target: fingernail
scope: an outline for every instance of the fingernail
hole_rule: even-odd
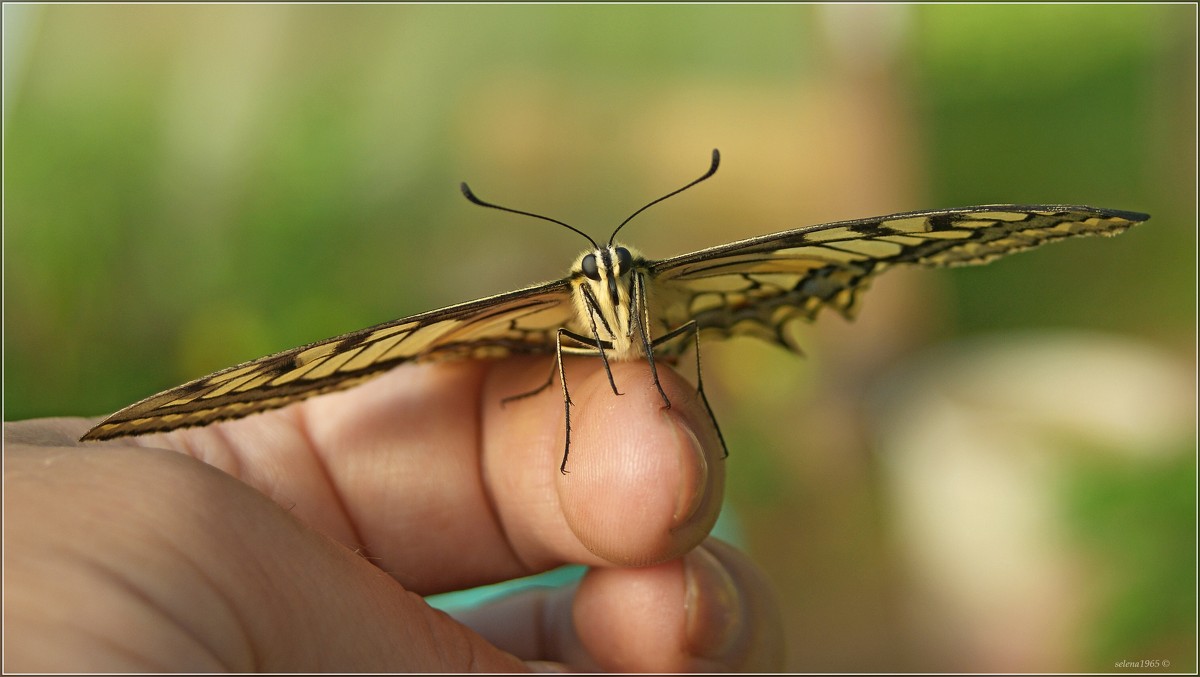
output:
[[[743,618],[738,591],[732,578],[718,560],[701,545],[684,557],[686,591],[685,596],[686,637],[690,653],[695,656],[712,659],[725,658],[734,647],[741,633]]]
[[[688,425],[672,414],[668,413],[679,440],[680,455],[679,459],[680,479],[672,521],[672,528],[677,528],[689,522],[703,503],[706,493],[708,478],[708,462],[698,438]]]

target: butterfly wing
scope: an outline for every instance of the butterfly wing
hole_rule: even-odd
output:
[[[408,317],[270,355],[222,370],[152,396],[116,412],[83,436],[82,440],[99,440],[206,424],[287,405],[305,398],[353,386],[403,363],[462,358],[487,358],[553,352],[556,331],[574,317],[569,281],[561,280]]]
[[[1144,214],[1079,206],[1057,205],[987,205],[967,208],[901,213],[889,216],[824,224],[736,242],[648,264],[659,300],[655,308],[664,333],[695,318],[700,331],[709,330],[725,335],[754,335],[798,351],[784,327],[797,318],[812,320],[823,307],[831,307],[852,318],[857,298],[874,276],[893,265],[957,266],[983,264],[1002,256],[1068,237],[1094,235],[1113,236],[1150,217]],[[681,342],[662,347],[667,354],[680,350],[686,345]]]

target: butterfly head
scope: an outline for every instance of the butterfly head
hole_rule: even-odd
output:
[[[583,276],[581,282],[589,285],[597,297],[603,296],[613,306],[620,305],[622,288],[628,288],[629,277],[634,267],[634,254],[624,246],[611,244],[582,254],[573,270]]]
[[[646,294],[639,282],[638,268],[648,273],[647,261],[635,252],[614,242],[618,232],[635,217],[650,207],[711,177],[719,167],[720,155],[714,148],[709,169],[699,178],[641,207],[619,224],[603,246],[583,231],[557,219],[484,201],[475,195],[464,181],[459,188],[469,201],[480,206],[530,217],[557,224],[584,237],[593,246],[575,261],[570,278],[576,309],[576,323],[572,330],[591,331],[597,340],[607,343],[612,354],[618,358],[627,357],[639,350],[632,340],[638,317],[637,304],[646,304]]]

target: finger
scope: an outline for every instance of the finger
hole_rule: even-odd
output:
[[[525,667],[382,574],[367,561],[308,528],[259,492],[193,459],[141,449],[16,447],[5,449],[5,487],[5,667],[22,671],[229,671],[304,672],[319,669],[336,671],[513,672]]]
[[[622,395],[615,395],[598,359],[568,361],[568,383],[571,401],[571,440],[565,475],[558,471],[565,448],[564,400],[560,386],[538,396],[536,406],[521,411],[519,403],[500,409],[498,397],[484,395],[484,423],[498,435],[484,439],[484,476],[495,494],[496,515],[520,558],[535,569],[567,561],[594,564],[642,565],[674,558],[701,543],[717,519],[722,496],[724,472],[719,441],[693,387],[671,369],[659,368],[659,377],[672,406],[665,409],[646,362],[612,363],[612,377]],[[509,383],[501,371],[487,385]],[[549,502],[529,504],[530,498]]]
[[[718,442],[691,386],[668,368],[659,373],[674,404],[667,413],[642,363],[613,364],[613,373],[626,395],[615,396],[597,359],[568,360],[567,370],[573,404],[570,475],[558,472],[566,440],[562,388],[553,386],[535,396],[505,403],[505,398],[544,383],[548,365],[545,359],[437,365],[416,369],[403,380],[365,385],[356,404],[348,397],[335,399],[308,417],[310,436],[335,484],[362,550],[407,587],[423,594],[450,591],[540,572],[566,562],[594,564],[658,562],[686,551],[702,541],[719,513],[724,478]]]
[[[563,562],[647,563],[673,557],[700,542],[715,520],[724,480],[718,440],[691,386],[666,367],[658,371],[673,407],[665,412],[644,363],[613,363],[613,375],[626,395],[614,396],[597,359],[569,360],[567,371],[573,398],[570,473],[565,479],[558,469],[565,444],[562,387],[552,387],[536,396],[502,405],[503,398],[544,382],[549,363],[530,359],[493,362],[465,362],[403,367],[348,391],[308,400],[300,405],[218,425],[141,438],[137,442],[183,450],[246,481],[325,534],[372,557],[379,566],[414,591],[425,594],[454,590],[545,570]]]
[[[180,451],[218,468],[259,490],[311,527],[364,556],[412,590],[425,594],[471,586],[521,574],[512,564],[511,552],[496,556],[506,545],[498,532],[479,475],[479,394],[489,363],[467,362],[399,367],[352,389],[306,400],[296,405],[206,426],[98,443],[111,449],[129,444]],[[494,557],[496,571],[480,572],[475,554]]]
[[[522,659],[563,663],[573,670],[647,672],[777,671],[783,669],[784,643],[777,598],[764,576],[745,555],[715,539],[711,539],[681,559],[646,568],[594,568],[577,587],[549,590],[531,590],[455,615],[495,645]]]

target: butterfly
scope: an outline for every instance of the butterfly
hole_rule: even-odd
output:
[[[562,355],[597,355],[603,362],[613,392],[619,395],[608,361],[646,359],[665,407],[671,405],[658,380],[656,360],[672,363],[689,347],[696,347],[698,393],[720,437],[720,432],[699,378],[699,337],[754,336],[799,352],[786,328],[795,321],[811,321],[826,307],[852,319],[859,297],[874,276],[896,265],[951,266],[984,264],[999,257],[1069,237],[1094,235],[1113,236],[1149,218],[1147,214],[1073,205],[989,205],[904,213],[811,226],[738,241],[663,260],[648,259],[615,239],[621,228],[646,209],[713,176],[721,159],[714,149],[709,170],[698,179],[643,206],[622,222],[603,245],[563,221],[482,201],[463,182],[461,191],[474,204],[554,222],[586,237],[592,247],[578,256],[565,278],[388,322],[242,363],[154,395],[115,412],[80,438],[98,440],[205,425],[288,405],[309,397],[351,387],[402,364],[440,360],[497,358],[525,354],[553,355],[555,368],[543,386],[505,400],[524,398],[550,387],[556,376],[563,390],[566,437],[561,470],[565,475],[570,446],[570,399]]]

